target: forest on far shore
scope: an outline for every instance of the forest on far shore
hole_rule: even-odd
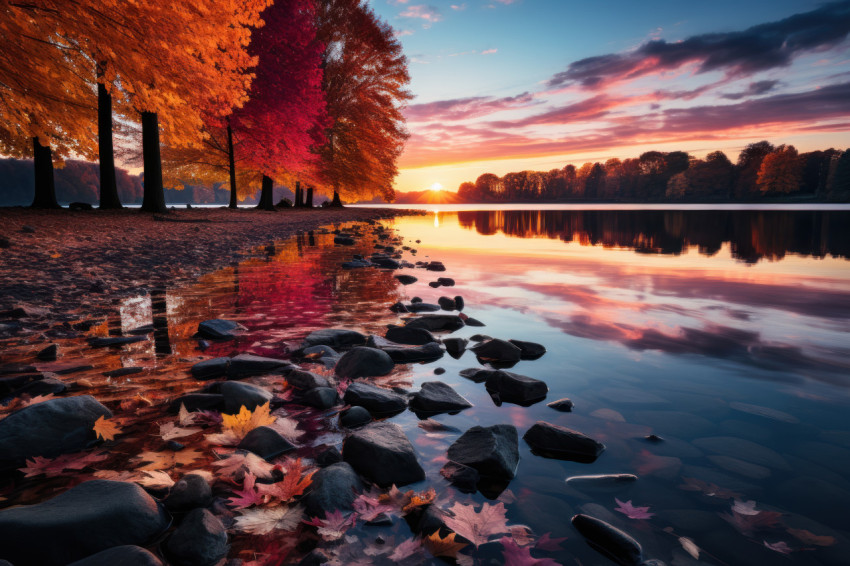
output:
[[[750,144],[743,149],[734,164],[722,151],[711,152],[703,159],[697,159],[682,151],[666,152],[648,151],[635,158],[623,159],[612,158],[603,163],[586,163],[578,168],[572,165],[546,172],[532,171],[510,172],[501,177],[491,173],[482,174],[473,182],[465,182],[460,185],[457,195],[459,202],[589,201],[660,202],[716,202],[796,199],[841,202],[850,201],[850,150],[831,149],[800,153],[791,145],[774,146],[765,140]],[[409,200],[400,194],[397,203]]]

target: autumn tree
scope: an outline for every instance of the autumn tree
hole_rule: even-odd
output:
[[[764,139],[762,141],[749,144],[740,152],[736,167],[736,178],[734,182],[734,186],[733,193],[736,198],[744,198],[754,195],[758,190],[756,185],[758,175],[763,159],[774,150],[774,146]]]
[[[759,190],[763,193],[780,193],[787,194],[799,190],[802,172],[802,165],[796,148],[792,145],[780,145],[773,151],[765,156],[758,171],[757,183]]]
[[[326,189],[333,191],[333,204],[341,204],[340,195],[350,198],[379,195],[389,202],[394,198],[392,183],[397,171],[397,162],[407,136],[402,109],[411,96],[407,88],[409,77],[406,58],[392,28],[379,19],[364,0],[318,0],[316,26],[319,40],[325,45],[322,61],[323,71],[323,89],[325,93],[330,124],[326,131],[327,143],[321,148],[319,173]]]

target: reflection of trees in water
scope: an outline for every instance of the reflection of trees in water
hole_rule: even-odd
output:
[[[781,259],[788,253],[819,257],[850,257],[850,213],[830,211],[468,211],[458,213],[459,225],[488,236],[500,232],[510,236],[525,238],[543,237],[588,245],[631,248],[640,253],[679,254],[691,246],[697,246],[701,254],[710,255],[717,253],[724,243],[729,243],[734,257],[752,263],[765,259]]]

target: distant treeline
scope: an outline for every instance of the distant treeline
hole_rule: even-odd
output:
[[[512,172],[501,177],[490,173],[481,174],[475,182],[464,182],[459,186],[458,195],[463,202],[584,201],[660,202],[675,201],[692,202],[755,201],[785,197],[840,202],[850,200],[850,150],[830,149],[799,154],[794,146],[786,145],[774,146],[765,140],[746,146],[734,164],[721,150],[708,154],[705,159],[696,159],[682,151],[666,152],[648,151],[638,157],[623,160],[612,158],[603,163],[586,163],[579,168],[571,165],[545,172],[532,171]]]
[[[502,233],[511,237],[559,239],[563,241],[614,248],[629,248],[639,253],[679,255],[695,245],[701,254],[713,256],[727,243],[734,258],[753,264],[763,259],[779,260],[789,253],[817,257],[850,258],[850,211],[622,211],[462,211],[457,213],[460,226],[487,235]]]
[[[82,202],[95,205],[99,202],[100,186],[98,163],[75,160],[67,160],[64,167],[55,169],[55,180],[57,201],[61,203]],[[34,169],[32,160],[7,159],[0,159],[0,206],[28,206],[33,202],[34,186]],[[185,184],[183,190],[171,189],[164,189],[166,202],[172,204],[228,204],[230,191],[226,183],[216,183],[211,186]],[[143,197],[143,176],[131,174],[124,169],[116,168],[118,192],[121,201],[125,204],[141,204]],[[284,198],[294,199],[294,195],[288,188],[276,186],[274,190],[275,203]],[[245,199],[245,204],[255,204],[259,201],[255,196]],[[319,204],[327,198],[317,194],[313,204]]]

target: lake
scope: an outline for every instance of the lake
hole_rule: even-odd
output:
[[[355,254],[371,255],[376,242],[367,229],[354,246],[334,246],[332,233],[307,234],[271,245],[233,267],[200,277],[196,285],[124,301],[116,315],[89,330],[92,335],[120,334],[160,319],[154,340],[94,354],[81,342],[68,341],[61,346],[93,363],[89,392],[112,407],[140,396],[154,405],[200,387],[192,379],[174,379],[200,359],[246,352],[285,358],[311,330],[337,326],[383,336],[387,325],[402,321],[388,306],[417,296],[432,303],[442,296],[465,298],[464,313],[485,323],[484,327],[465,326],[450,335],[469,339],[476,334],[541,343],[548,352],[537,360],[522,360],[508,370],[547,382],[548,397],[529,406],[494,402],[483,386],[459,375],[463,369],[484,367],[471,351],[425,364],[400,365],[378,384],[415,392],[424,381],[443,380],[474,405],[458,414],[431,417],[445,427],[427,426],[411,411],[392,417],[412,441],[427,478],[405,489],[436,489],[436,504],[445,510],[456,504],[504,504],[509,525],[525,525],[527,537],[567,538],[534,551],[534,556],[582,566],[613,564],[586,543],[569,522],[577,512],[597,517],[627,532],[643,546],[644,556],[675,565],[720,564],[846,564],[850,549],[846,509],[850,508],[850,214],[844,207],[767,210],[634,209],[598,206],[589,208],[438,211],[386,221],[416,253],[404,252],[406,261],[441,261],[447,271],[344,269],[339,265]],[[467,428],[512,423],[520,433],[517,477],[504,485],[471,494],[454,489],[440,474],[448,448]],[[344,547],[312,538],[235,536],[230,557],[275,553],[276,545],[298,546],[293,557],[317,544],[335,550],[342,563],[390,563],[386,549],[412,537],[409,525],[398,518],[390,527],[359,524],[345,532]],[[567,427],[604,443],[605,451],[591,463],[545,458],[532,452],[521,436],[538,420]],[[329,446],[340,446],[346,434],[335,410],[321,411],[290,403],[275,413],[298,421],[298,455],[309,460]],[[126,458],[161,445],[154,431],[163,414],[140,402],[141,410],[120,447],[123,455],[104,462],[99,477],[113,477],[127,467]],[[213,317],[238,321],[249,330],[235,341],[201,344],[193,336],[199,322]],[[494,542],[461,551],[461,564],[503,564],[502,545]],[[572,476],[634,473],[637,481],[610,485],[564,481]],[[101,371],[119,366],[144,367],[145,372],[116,380],[102,378]],[[207,447],[193,466],[208,468],[223,449]],[[647,509],[648,519],[630,518],[616,500]],[[557,412],[546,403],[567,397],[575,404],[571,412]],[[5,498],[31,497],[41,489],[31,482]],[[46,484],[54,488],[82,475],[68,472]],[[429,287],[438,276],[454,278],[454,287]],[[419,281],[404,287],[393,276],[410,273]],[[254,382],[281,390],[270,378],[255,378]]]

